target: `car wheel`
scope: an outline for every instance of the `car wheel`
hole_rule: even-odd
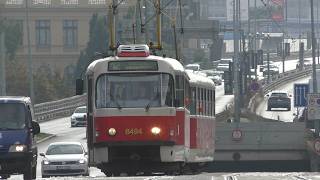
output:
[[[35,165],[32,169],[32,179],[36,179],[36,174],[37,170],[36,167],[37,169],[37,164],[35,164]]]
[[[267,111],[271,111],[271,108],[268,104]]]
[[[33,177],[36,172],[33,172],[34,168],[32,166],[32,162],[28,162],[27,166],[26,167],[25,171],[23,175],[23,179],[25,180],[29,180],[33,179]]]

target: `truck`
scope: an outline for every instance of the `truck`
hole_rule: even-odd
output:
[[[28,180],[35,179],[36,177],[37,157],[38,151],[36,146],[35,137],[36,134],[40,133],[40,127],[38,123],[34,120],[34,113],[33,108],[30,97],[0,97],[0,174],[1,178],[8,178],[14,174],[23,174],[23,179]]]

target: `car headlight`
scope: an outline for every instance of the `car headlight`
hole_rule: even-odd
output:
[[[9,149],[9,152],[25,152],[27,150],[27,146],[22,144],[13,144],[15,145],[11,145]]]
[[[73,122],[76,118],[72,116],[71,119]]]
[[[84,159],[80,159],[79,162],[80,164],[84,164],[85,162],[85,160]]]
[[[51,163],[47,160],[43,160],[43,164],[46,165],[50,164]]]

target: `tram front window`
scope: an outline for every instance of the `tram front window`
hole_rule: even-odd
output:
[[[97,108],[131,108],[150,107],[154,107],[173,106],[173,82],[172,77],[168,74],[127,73],[125,74],[106,74],[98,78],[96,87],[97,91],[96,102]]]

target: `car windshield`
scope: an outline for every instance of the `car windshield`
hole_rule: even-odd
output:
[[[288,97],[286,93],[273,93],[272,92],[271,97]]]
[[[97,91],[96,102],[97,108],[122,108],[149,107],[161,107],[166,106],[173,107],[173,81],[172,77],[168,74],[140,73],[125,73],[123,74],[107,74],[103,75],[98,78],[96,88],[97,88],[96,93]]]
[[[55,145],[50,145],[47,150],[46,155],[51,155],[68,154],[83,154],[83,150],[81,146],[76,144],[59,144]]]
[[[185,68],[187,69],[196,71],[200,70],[200,69],[199,65],[187,65]]]
[[[0,129],[21,129],[25,128],[26,116],[25,105],[21,103],[0,103]]]
[[[81,108],[77,108],[74,113],[86,113],[86,107],[79,107]]]

